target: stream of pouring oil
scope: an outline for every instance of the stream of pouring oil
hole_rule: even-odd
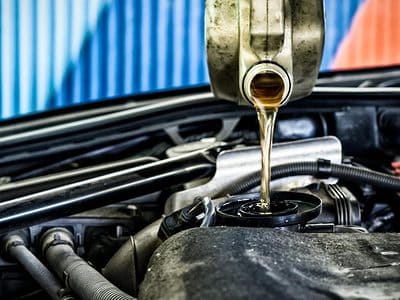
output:
[[[269,72],[265,73],[259,74],[252,80],[251,89],[253,99],[253,103],[256,109],[258,117],[260,129],[260,142],[262,158],[261,173],[260,211],[262,213],[268,214],[271,213],[270,190],[271,170],[270,159],[273,140],[274,127],[277,113],[283,97],[284,89],[284,84],[282,78],[274,72]]]

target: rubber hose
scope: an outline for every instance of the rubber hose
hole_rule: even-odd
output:
[[[24,267],[24,268],[40,286],[50,297],[51,299],[58,300],[65,299],[74,299],[70,296],[66,295],[62,295],[63,288],[60,283],[55,277],[32,253],[26,246],[24,240],[20,236],[16,235],[10,235],[5,239],[6,247],[6,252],[9,256],[13,258]]]
[[[47,262],[53,269],[59,277],[64,279],[67,286],[79,296],[83,300],[134,300],[135,298],[123,292],[110,282],[102,275],[74,252],[73,247],[72,240],[64,229],[53,229],[44,235],[42,242],[42,249]]]
[[[313,176],[317,178],[323,178],[334,177],[344,181],[368,184],[374,186],[384,189],[396,191],[400,191],[400,179],[394,176],[366,169],[346,165],[334,164],[324,162],[324,170],[321,169],[321,161],[315,162],[299,162],[286,164],[273,167],[271,171],[271,180],[274,180],[287,177],[303,175]],[[247,191],[259,185],[260,183],[260,172],[258,171],[246,177],[246,179],[231,185],[230,189],[224,192],[227,194],[239,194]]]

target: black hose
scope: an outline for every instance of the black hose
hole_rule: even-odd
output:
[[[287,177],[303,175],[313,176],[317,178],[324,179],[331,177],[337,178],[344,181],[367,184],[388,190],[400,191],[400,179],[394,176],[366,169],[345,165],[333,164],[325,160],[319,160],[316,162],[298,162],[281,165],[273,167],[271,171],[271,180],[274,180]],[[227,194],[239,194],[250,190],[260,184],[260,172],[258,171],[248,176],[245,180],[232,184],[229,190],[224,192]]]
[[[25,269],[40,286],[50,297],[50,298],[55,300],[68,299],[73,299],[72,297],[65,294],[65,291],[57,279],[32,253],[26,246],[24,240],[21,236],[15,234],[7,236],[3,241],[4,245],[5,254],[14,259]]]
[[[123,292],[110,282],[108,280],[74,252],[73,247],[73,242],[71,234],[67,230],[60,228],[55,228],[46,232],[41,240],[41,244],[43,255],[48,263],[59,277],[65,280],[65,284],[83,300],[133,300],[135,298]]]

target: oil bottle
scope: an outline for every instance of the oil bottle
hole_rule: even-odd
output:
[[[260,126],[260,142],[262,153],[262,173],[260,203],[260,212],[267,214],[270,213],[269,187],[270,179],[270,156],[274,125],[278,109],[289,101],[303,98],[311,93],[317,79],[322,55],[324,40],[324,19],[323,0],[206,0],[206,33],[208,66],[212,90],[217,98],[233,101],[241,105],[252,105],[256,109]]]

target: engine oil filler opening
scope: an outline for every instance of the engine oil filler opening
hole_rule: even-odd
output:
[[[260,202],[258,201],[253,202],[249,202],[242,205],[239,210],[238,213],[239,216],[248,216],[246,217],[265,215],[275,216],[282,215],[280,216],[286,215],[293,214],[298,212],[298,205],[295,203],[284,201],[275,202],[277,201],[271,201],[270,207],[270,211],[265,212]]]
[[[271,207],[269,212],[265,212],[261,206],[259,200],[260,195],[258,193],[242,195],[230,196],[224,201],[220,202],[216,207],[217,219],[216,223],[221,226],[267,227],[284,227],[304,224],[316,218],[320,215],[322,207],[322,200],[315,195],[306,193],[292,192],[275,192],[271,194]]]

